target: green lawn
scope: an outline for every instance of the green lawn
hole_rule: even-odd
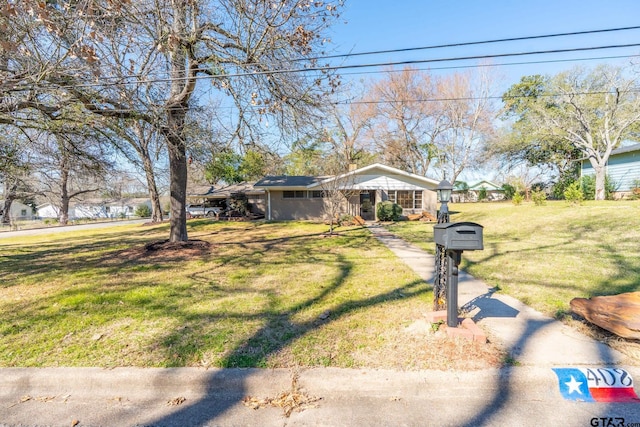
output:
[[[547,314],[561,317],[569,311],[569,303],[572,298],[614,294],[640,290],[640,201],[585,202],[583,206],[572,206],[562,201],[549,201],[543,206],[535,206],[532,202],[516,206],[509,202],[495,203],[472,203],[450,204],[450,211],[457,212],[451,216],[451,222],[470,221],[483,225],[485,250],[464,252],[462,266],[475,276]],[[430,251],[434,251],[433,224],[414,222],[402,222],[388,227],[396,233]]]
[[[240,223],[190,220],[189,237],[210,243],[208,249],[150,252],[143,245],[167,238],[168,226],[123,226],[100,230],[0,239],[0,366],[133,366],[278,367],[305,366],[372,367],[406,369],[471,369],[499,365],[501,354],[492,344],[453,343],[423,330],[420,321],[433,304],[430,288],[363,228],[340,228],[338,237],[326,237],[327,225],[306,223]],[[564,316],[572,298],[639,290],[640,279],[640,202],[588,202],[581,206],[570,206],[563,202],[548,202],[546,206],[504,203],[452,204],[453,221],[473,221],[484,225],[485,250],[463,253],[463,267],[489,284],[550,315]],[[395,232],[433,252],[432,223],[404,222],[388,226]]]
[[[339,228],[339,236],[326,237],[327,226],[307,223],[237,223],[189,220],[189,237],[210,243],[207,250],[145,252],[144,244],[167,238],[168,226],[126,226],[100,230],[0,239],[0,366],[209,366],[213,367],[354,366],[376,366],[390,368],[429,368],[434,359],[419,356],[426,351],[424,339],[407,337],[403,330],[432,306],[429,287],[362,228]]]

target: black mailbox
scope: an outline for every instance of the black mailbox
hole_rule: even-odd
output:
[[[436,244],[443,246],[445,250],[483,250],[483,226],[479,224],[470,222],[459,222],[457,223],[442,223],[434,225],[434,239]]]

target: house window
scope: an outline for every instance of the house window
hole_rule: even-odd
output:
[[[21,215],[22,217],[26,217],[27,215],[27,211],[26,209],[22,209],[21,211]]]
[[[323,191],[317,191],[317,190],[311,192],[311,197],[314,198],[322,198],[326,197],[326,193]]]
[[[399,205],[404,209],[422,209],[422,191],[391,190],[388,192],[389,200]]]
[[[414,191],[414,209],[422,209],[423,206],[422,201],[423,191]]]
[[[298,190],[299,191],[283,191],[283,198],[288,199],[292,199],[305,198],[306,196],[306,191],[302,191]]]

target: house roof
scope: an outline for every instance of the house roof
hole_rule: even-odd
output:
[[[299,189],[310,189],[317,188],[335,181],[347,181],[356,176],[375,175],[394,176],[419,182],[426,187],[436,187],[439,181],[422,176],[414,174],[381,164],[377,163],[335,176],[312,177],[314,176],[268,176],[258,181],[254,186],[257,188]]]
[[[230,197],[233,193],[243,193],[249,195],[257,195],[264,194],[265,190],[255,188],[254,183],[248,182],[242,182],[238,183],[219,188],[208,193],[204,196],[211,198],[226,198]]]
[[[283,175],[279,176],[267,176],[261,179],[254,184],[254,187],[259,188],[269,188],[273,187],[284,188],[282,187],[291,188],[305,188],[318,182],[319,178],[312,176],[290,176]]]
[[[486,180],[482,180],[469,186],[469,190],[480,190],[481,188],[485,188],[485,190],[496,191],[500,191],[502,190],[501,186],[498,185],[490,181]]]
[[[13,199],[12,203],[21,204],[26,206],[26,205],[18,200]],[[0,205],[4,205],[5,201],[5,199],[0,199]]]
[[[437,186],[440,181],[435,180],[408,172],[382,164],[376,163],[333,177],[329,177],[319,182],[318,185],[324,184],[336,180],[346,180],[353,176],[360,175],[375,175],[377,174],[382,175],[399,176],[412,179],[421,182],[427,186]]]
[[[210,185],[198,185],[188,189],[187,195],[196,197],[197,196],[206,196],[212,194],[215,190],[214,186]]]
[[[626,153],[636,151],[640,151],[640,143],[639,143],[637,144],[636,144],[624,147],[621,147],[611,152],[611,155],[614,155]]]

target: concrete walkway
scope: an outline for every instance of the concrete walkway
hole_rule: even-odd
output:
[[[483,282],[460,270],[459,279],[459,304],[465,313],[469,313],[474,321],[503,343],[513,359],[520,365],[526,366],[607,365],[616,365],[630,362],[624,355],[602,343],[586,336],[552,318],[542,314],[511,297],[496,293]],[[429,283],[433,284],[435,264],[434,256],[404,241],[377,224],[371,224],[368,228],[376,238],[388,247],[423,279]]]
[[[627,365],[623,355],[506,296],[491,292],[485,284],[466,274],[460,274],[460,301],[470,312],[479,326],[486,329],[492,338],[503,342],[519,366],[466,372],[432,370],[411,372],[363,369],[318,368],[296,370],[176,368],[172,369],[117,368],[113,369],[87,368],[0,368],[0,426],[62,426],[66,427],[105,426],[338,426],[551,426],[627,425],[640,422],[640,403],[588,403],[563,400],[552,367],[592,367],[613,366],[623,368],[640,380],[640,367]],[[429,283],[433,281],[433,257],[391,234],[380,226],[372,225],[370,231]],[[278,398],[280,403],[307,400],[302,411],[294,411],[287,417],[282,408],[267,405],[267,400]]]

